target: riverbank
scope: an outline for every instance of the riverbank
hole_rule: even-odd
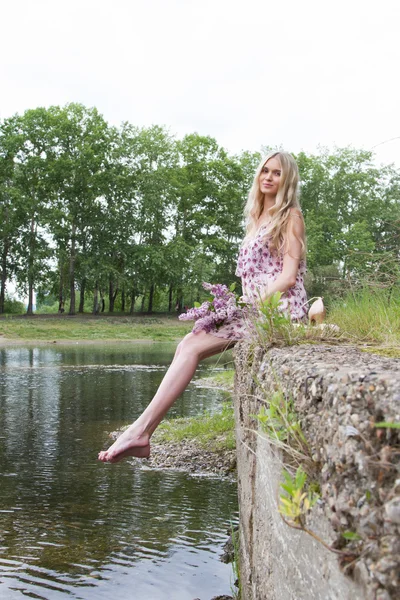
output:
[[[194,324],[190,322],[181,322],[176,315],[95,315],[37,315],[29,316],[21,315],[0,317],[0,345],[20,344],[81,343],[101,343],[151,341],[175,341],[181,338],[189,332]]]
[[[122,342],[127,344],[160,342],[176,342],[190,332],[194,322],[179,321],[177,315],[161,314],[154,315],[140,314],[131,315],[121,314],[83,315],[79,314],[74,316],[53,314],[31,315],[0,315],[0,347],[17,345],[38,346],[57,344],[67,345],[72,344],[117,344]],[[297,341],[301,343],[311,343],[328,342],[345,345],[349,343],[360,348],[360,350],[394,358],[400,358],[400,346],[396,337],[387,338],[377,335],[366,335],[360,326],[359,336],[355,330],[348,334],[349,324],[340,322],[340,335],[330,340],[329,331],[320,332],[312,329],[312,335]],[[395,320],[390,328],[397,332],[398,324]],[[382,322],[379,331],[387,331]],[[337,313],[336,323],[340,321]]]
[[[189,473],[193,475],[204,475],[236,478],[236,450],[208,450],[203,447],[194,441],[183,440],[182,442],[171,442],[153,443],[151,447],[151,455],[149,459],[145,461],[140,460],[141,468],[160,469],[169,469],[181,471]]]
[[[226,477],[235,477],[236,471],[236,453],[234,412],[231,398],[221,404],[220,410],[215,413],[205,413],[194,417],[178,418],[162,421],[152,438],[150,459],[132,459],[144,469],[169,469],[182,471],[197,475],[212,475]],[[234,370],[226,370],[196,381],[195,384],[202,387],[217,387],[231,393],[233,389]],[[114,439],[120,435],[124,428],[109,435]]]
[[[194,474],[212,474],[220,476],[234,475],[236,468],[236,448],[234,427],[235,426],[233,406],[231,400],[222,404],[219,412],[212,414],[207,413],[195,417],[167,420],[162,423],[154,434],[151,454],[147,466],[151,468],[172,469],[182,470]],[[200,381],[196,384],[205,387],[216,386],[221,388],[221,376],[218,374]],[[231,383],[233,384],[233,372],[228,372],[225,389],[229,390]]]

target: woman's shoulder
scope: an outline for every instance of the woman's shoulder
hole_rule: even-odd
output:
[[[304,218],[302,213],[300,209],[296,207],[289,208],[289,215],[287,223],[287,234],[290,236],[294,235],[298,239],[304,239],[305,233],[305,227]]]
[[[302,213],[301,209],[300,209],[296,207],[291,207],[289,210],[289,214],[292,219],[292,217],[297,218],[304,219],[303,213]]]

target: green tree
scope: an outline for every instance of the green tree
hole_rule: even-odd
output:
[[[229,157],[226,151],[219,147],[215,139],[191,133],[177,143],[180,159],[175,181],[175,199],[173,216],[174,234],[170,243],[170,252],[186,269],[179,271],[170,271],[169,290],[176,289],[178,309],[182,308],[185,287],[190,290],[190,295],[198,299],[202,293],[201,282],[209,278],[222,281],[233,278],[235,258],[243,231],[242,217],[244,204],[253,170],[258,156],[245,153],[238,157]]]
[[[0,126],[0,262],[1,275],[0,290],[0,314],[4,312],[5,306],[7,280],[15,274],[15,250],[19,235],[19,229],[24,220],[24,214],[20,195],[15,185],[15,157],[18,150],[17,118],[15,117],[3,121]]]
[[[134,236],[135,243],[141,248],[135,252],[136,259],[135,270],[136,276],[148,293],[148,312],[152,312],[156,285],[163,282],[166,269],[165,249],[172,220],[172,205],[174,197],[173,176],[177,161],[176,147],[173,139],[164,128],[154,126],[147,129],[139,130],[134,146],[136,169],[135,177],[136,181],[136,232]]]
[[[317,155],[307,155],[301,152],[297,158],[302,182],[301,191],[301,201],[305,216],[308,246],[308,267],[317,279],[323,273],[329,272],[332,265],[336,265],[339,277],[360,281],[371,269],[371,261],[369,257],[373,257],[385,247],[390,248],[389,252],[393,252],[393,227],[399,214],[399,173],[390,166],[378,168],[373,161],[373,154],[367,151],[350,148],[342,148],[330,153],[326,150]]]
[[[63,108],[53,107],[50,110],[56,121],[53,132],[53,159],[51,167],[51,177],[56,194],[53,215],[50,228],[58,247],[65,249],[68,255],[69,271],[69,289],[70,303],[69,314],[75,314],[76,268],[79,256],[88,252],[88,236],[89,226],[101,207],[101,197],[104,193],[105,177],[110,140],[108,125],[95,108],[88,109],[79,104],[70,104]]]
[[[46,110],[40,108],[33,110],[28,110],[21,116],[14,117],[12,121],[14,128],[15,153],[13,157],[14,166],[13,177],[14,199],[14,207],[23,217],[18,230],[18,236],[14,243],[15,251],[15,271],[19,288],[28,294],[27,314],[33,314],[33,289],[45,279],[48,269],[48,260],[51,255],[51,250],[46,232],[46,215],[48,208],[48,200],[50,192],[47,175],[48,155],[48,146],[49,116]]]

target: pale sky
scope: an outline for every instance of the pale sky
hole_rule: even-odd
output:
[[[263,145],[280,146],[289,151],[317,151],[318,145],[330,147],[348,145],[368,149],[387,140],[399,138],[376,147],[377,162],[394,162],[400,168],[400,45],[399,40],[400,0],[329,0],[212,0],[16,0],[12,2],[3,0],[0,4],[1,25],[0,32],[0,119],[31,108],[77,102],[96,107],[110,124],[117,125],[126,120],[137,126],[165,125],[178,137],[194,132],[212,136],[231,153],[243,150],[257,151]]]

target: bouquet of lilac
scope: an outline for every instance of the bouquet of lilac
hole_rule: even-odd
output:
[[[208,333],[217,330],[224,324],[227,319],[230,320],[243,314],[243,309],[248,305],[244,302],[241,302],[238,297],[234,292],[235,283],[229,289],[226,285],[220,284],[212,284],[203,282],[204,289],[208,290],[214,298],[204,302],[202,304],[196,303],[194,308],[189,309],[187,312],[180,315],[179,319],[184,321],[189,320],[195,320],[196,322],[192,333],[196,333],[203,330]]]

